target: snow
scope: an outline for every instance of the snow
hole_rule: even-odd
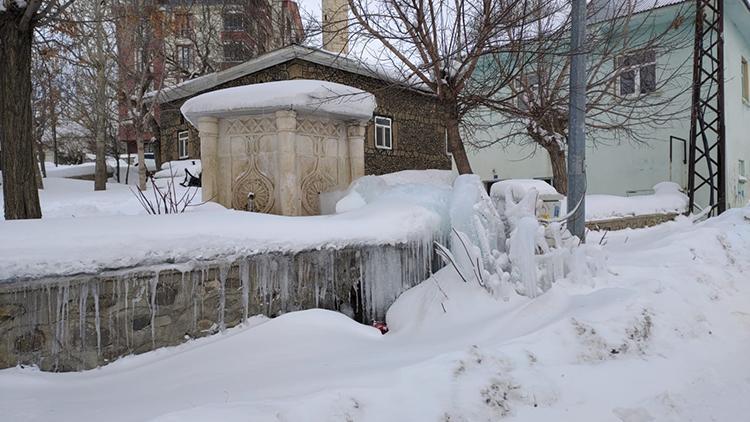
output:
[[[39,191],[43,219],[74,218],[127,215],[142,215],[147,213],[138,201],[130,186],[113,182],[107,183],[106,191],[94,191],[94,182],[90,180],[82,180],[54,177],[48,177],[43,180],[45,188]],[[191,211],[198,211],[224,209],[220,205],[212,203],[200,204],[200,192],[198,192],[192,206],[187,209]],[[62,222],[51,222],[46,225],[40,226],[40,230],[53,229]],[[188,189],[176,184],[175,189],[179,196]],[[10,222],[0,221],[0,227],[6,227]],[[3,201],[0,195],[0,213],[3,208]],[[82,221],[77,224],[86,225]],[[165,186],[161,182],[159,186]],[[192,190],[197,188],[188,188]]]
[[[572,277],[560,280],[534,300],[511,292],[507,301],[460,279],[450,266],[401,296],[388,312],[389,333],[385,335],[334,312],[315,310],[289,313],[272,320],[253,318],[244,326],[178,346],[121,359],[100,369],[76,373],[44,373],[32,368],[13,368],[0,371],[0,405],[4,419],[15,421],[160,421],[363,421],[536,421],[567,420],[629,422],[664,421],[740,421],[750,412],[750,366],[746,365],[750,344],[750,286],[745,275],[750,269],[750,209],[735,209],[696,225],[686,218],[652,228],[609,233],[603,246],[589,245],[579,249],[584,256],[603,253],[608,269],[587,280]]]
[[[426,170],[405,170],[377,176],[390,186],[394,186],[406,184],[415,184],[441,186],[448,186],[452,185],[456,177],[456,173],[450,170],[441,170],[430,169]]]
[[[154,178],[158,179],[174,177],[179,180],[186,176],[186,170],[196,177],[201,173],[202,169],[200,160],[180,160],[178,161],[174,161],[163,163],[160,170],[154,174]]]
[[[0,230],[3,234],[3,240],[0,244],[0,280],[95,272],[108,269],[161,264],[166,262],[183,263],[247,255],[267,251],[293,251],[360,244],[390,244],[420,240],[431,235],[435,226],[440,226],[439,217],[429,210],[411,205],[377,204],[351,213],[329,216],[289,217],[229,210],[211,211],[164,215],[114,215],[91,217],[84,219],[53,219],[0,221]]]
[[[447,191],[452,187],[456,175],[450,170],[407,170],[377,176],[373,175],[364,176],[352,182],[344,196],[338,201],[335,208],[337,213],[345,212],[360,208],[377,200],[394,201],[404,201],[412,203],[417,203],[432,209],[443,208],[447,200],[445,196]],[[445,215],[445,210],[437,210],[441,215]]]
[[[654,214],[681,213],[687,211],[688,197],[681,192],[678,184],[671,182],[661,182],[653,187],[654,193],[650,195],[624,196],[597,194],[586,194],[586,221],[594,221],[618,218]],[[550,185],[544,181],[532,179],[509,179],[493,183],[491,187],[491,196],[494,200],[504,202],[508,191],[512,198],[517,201],[524,197],[531,189],[535,189],[540,195],[558,195],[557,191]],[[567,210],[567,199],[562,197],[561,210]]]
[[[353,87],[331,82],[315,80],[290,80],[247,85],[218,90],[199,95],[186,101],[181,108],[182,113],[195,127],[198,117],[212,115],[233,116],[246,114],[267,113],[279,110],[292,110],[305,113],[328,114],[339,117],[356,119],[366,121],[370,120],[376,105],[375,97],[369,93]]]
[[[682,213],[686,211],[688,206],[688,197],[680,191],[679,185],[672,182],[662,182],[654,186],[654,195],[642,195],[625,197],[612,195],[586,195],[586,221],[604,220],[608,219],[653,214]],[[562,209],[566,209],[566,205],[562,204]]]
[[[493,183],[490,189],[490,195],[494,198],[505,198],[508,191],[510,191],[510,193],[515,200],[521,199],[530,189],[534,188],[541,195],[559,195],[559,194],[554,187],[545,181],[534,179],[508,179]]]

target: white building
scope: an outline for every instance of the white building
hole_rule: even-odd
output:
[[[674,181],[686,189],[688,182],[688,168],[685,144],[690,136],[690,115],[687,109],[680,117],[649,132],[649,140],[645,145],[598,138],[596,148],[587,138],[587,193],[600,194],[633,195],[649,190],[660,181]],[[725,0],[724,36],[726,145],[726,184],[727,204],[730,208],[747,204],[750,188],[746,182],[750,162],[750,79],[748,67],[750,60],[750,3],[746,0]],[[513,178],[532,178],[552,181],[552,168],[547,154],[541,147],[534,151],[533,143],[528,146],[496,144],[490,147],[478,149],[469,146],[469,157],[473,171],[489,184],[494,180]],[[684,31],[686,39],[685,47],[677,51],[656,51],[657,65],[668,67],[683,66],[686,74],[692,74],[692,42],[694,30]],[[657,3],[660,14],[667,16],[692,7],[693,2],[677,0],[662,0]],[[486,142],[503,137],[507,130],[501,126],[474,134],[474,141]],[[689,105],[691,98],[689,77],[680,89],[684,91],[677,100]],[[654,25],[669,25],[673,18],[657,21]],[[669,95],[669,92],[657,92],[652,95]],[[685,21],[686,25],[694,26],[693,22]]]

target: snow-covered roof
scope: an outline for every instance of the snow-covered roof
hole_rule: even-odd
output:
[[[330,115],[330,116],[367,121],[371,118],[376,105],[375,97],[371,93],[349,86],[331,82],[316,80],[287,80],[234,87],[213,91],[199,95],[186,101],[181,108],[182,113],[195,127],[199,116],[215,116],[228,117],[242,115],[267,113],[279,110],[292,110],[304,113]]]
[[[272,51],[225,70],[208,74],[161,90],[157,93],[153,91],[146,94],[147,99],[156,96],[159,104],[191,96],[208,90],[222,84],[294,59],[300,59],[332,68],[398,84],[405,84],[397,78],[382,71],[378,71],[364,62],[342,55],[333,53],[320,49],[297,45],[293,45]]]

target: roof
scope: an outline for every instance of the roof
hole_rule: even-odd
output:
[[[323,50],[297,45],[291,45],[262,55],[225,70],[208,74],[161,90],[158,94],[157,103],[164,103],[192,96],[233,80],[246,76],[294,59],[299,59],[348,72],[394,83],[404,85],[404,82],[384,72],[376,70],[361,61],[348,57]],[[157,93],[152,91],[146,95],[147,99],[153,97]]]
[[[637,14],[687,2],[689,0],[594,0],[589,4],[589,8],[593,13],[590,18],[590,22],[597,22],[609,20],[618,17]]]
[[[227,117],[245,115],[269,113],[279,110],[292,110],[305,113],[329,115],[350,120],[369,121],[376,106],[376,100],[373,95],[357,88],[326,81],[297,79],[245,85],[212,91],[190,98],[181,107],[182,114],[196,127],[198,118],[205,116]]]

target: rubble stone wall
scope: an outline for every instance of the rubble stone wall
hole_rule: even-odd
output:
[[[343,312],[362,322],[369,323],[374,319],[383,319],[387,308],[399,294],[427,277],[432,269],[432,252],[428,242],[395,245],[355,246],[338,249],[329,248],[292,253],[267,253],[219,261],[146,268],[132,268],[102,274],[19,281],[0,281],[0,369],[22,364],[35,365],[46,371],[70,371],[94,368],[126,355],[142,353],[162,347],[177,345],[190,339],[209,335],[239,324],[249,316],[260,314],[272,317],[286,312],[314,308],[323,308]]]

